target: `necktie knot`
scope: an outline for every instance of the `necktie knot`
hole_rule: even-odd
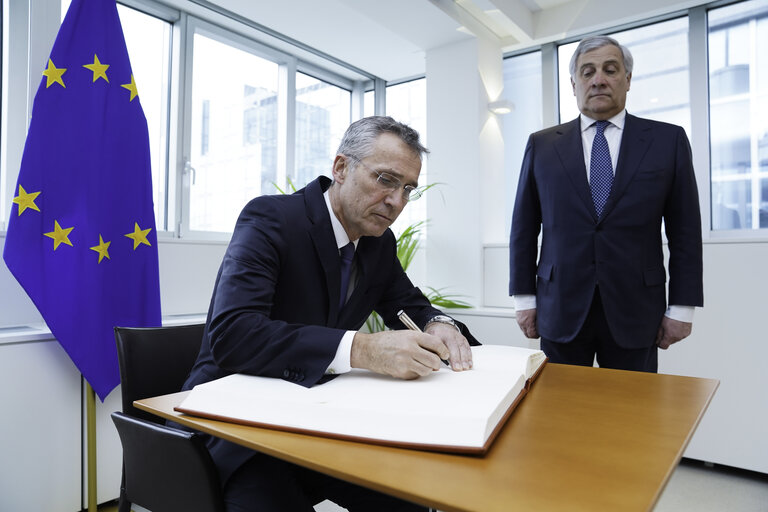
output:
[[[347,264],[348,266],[351,262],[354,255],[355,248],[353,243],[351,242],[344,246],[339,249],[340,253],[340,258],[342,262],[342,265]]]

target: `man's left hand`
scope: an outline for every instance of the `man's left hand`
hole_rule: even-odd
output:
[[[656,342],[659,348],[666,350],[669,346],[689,336],[692,330],[692,323],[675,320],[666,316],[664,316],[658,331]]]
[[[425,332],[441,339],[444,344],[450,351],[450,357],[449,359],[451,367],[454,371],[461,371],[471,369],[473,364],[472,359],[472,353],[467,339],[454,327],[445,323],[433,322],[428,325]]]

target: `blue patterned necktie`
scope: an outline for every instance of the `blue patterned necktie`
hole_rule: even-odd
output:
[[[339,309],[342,309],[346,301],[347,293],[351,271],[352,262],[355,250],[354,244],[351,242],[341,248],[340,249],[340,259],[341,271],[340,292]]]
[[[603,208],[610,193],[614,176],[612,166],[611,157],[607,141],[604,134],[604,128],[610,124],[608,121],[598,121],[595,123],[596,131],[592,146],[590,168],[590,184],[593,201],[598,218],[601,216]]]

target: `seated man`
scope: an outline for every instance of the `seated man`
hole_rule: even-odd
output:
[[[471,369],[473,360],[468,339],[478,344],[463,326],[435,309],[404,273],[396,255],[396,240],[389,227],[416,192],[423,154],[428,153],[415,130],[388,117],[368,117],[351,124],[344,136],[332,166],[333,181],[323,176],[292,195],[262,196],[250,201],[240,215],[216,281],[201,349],[184,389],[237,372],[284,379],[309,387],[352,368],[361,368],[403,379],[413,379],[428,375],[442,366],[441,359],[448,359],[454,372]],[[311,511],[314,504],[329,499],[353,512],[423,510],[418,506],[278,460],[211,436],[207,445],[220,472],[228,511]],[[367,333],[358,331],[374,309],[394,331]],[[396,315],[402,308],[424,332],[404,330]]]

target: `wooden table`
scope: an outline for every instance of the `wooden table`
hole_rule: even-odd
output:
[[[715,380],[552,364],[548,364],[484,457],[447,454],[372,445],[227,423],[184,415],[172,410],[185,397],[185,392],[137,401],[136,407],[245,446],[354,483],[445,511],[639,511],[652,509],[680,459],[719,383]]]

